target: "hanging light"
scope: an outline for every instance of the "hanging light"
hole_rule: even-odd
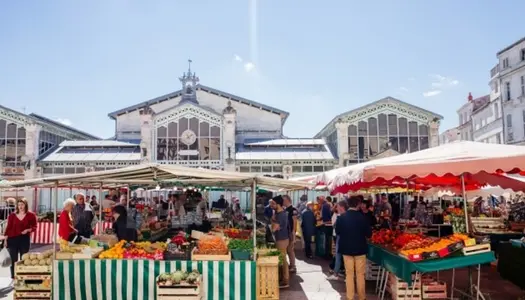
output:
[[[160,186],[161,185],[157,185],[155,189],[158,191],[161,189]]]
[[[173,188],[174,191],[177,191],[177,187],[175,185]]]
[[[185,189],[184,187],[183,192],[186,192],[186,188]]]

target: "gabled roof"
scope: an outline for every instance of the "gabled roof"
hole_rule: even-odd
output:
[[[441,120],[443,116],[417,106],[408,103],[398,99],[389,96],[373,102],[367,104],[359,107],[355,109],[342,113],[336,116],[319,132],[313,138],[319,138],[324,131],[329,127],[337,122],[338,119],[342,118],[347,115],[355,113],[361,110],[366,107],[375,105],[383,102],[387,102],[391,101],[399,103],[415,110],[419,110],[425,113],[433,116]]]
[[[100,138],[85,132],[63,124],[37,114],[33,113],[32,112],[29,116],[34,119],[41,122],[70,131],[83,136],[89,139],[98,140],[100,140]]]
[[[221,116],[219,113],[209,107],[190,101],[181,101],[176,105],[171,107],[165,108],[165,109],[158,112],[155,112],[156,115],[159,115],[177,108],[180,107],[188,105],[194,106],[200,109],[205,110],[214,115]]]
[[[230,100],[250,106],[259,108],[279,115],[283,115],[283,124],[289,115],[289,113],[285,111],[250,100],[206,86],[198,84],[197,89],[226,98]],[[154,104],[160,103],[182,95],[183,90],[179,90],[174,92],[145,101],[138,104],[121,109],[108,114],[110,118],[115,120],[117,116],[125,113],[134,111],[142,108],[149,105],[150,106]]]

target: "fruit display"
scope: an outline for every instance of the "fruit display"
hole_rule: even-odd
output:
[[[204,235],[197,243],[197,248],[195,252],[196,254],[217,255],[225,255],[229,253],[227,245],[225,241],[222,237],[210,235]]]
[[[249,239],[251,236],[251,230],[246,230],[234,228],[229,228],[231,229],[226,229],[223,231],[225,235],[226,236],[230,238],[241,239]]]
[[[409,257],[409,258],[413,256],[420,257],[423,259],[427,256],[432,257],[444,257],[456,250],[463,248],[465,241],[469,239],[467,235],[462,234],[454,234],[450,236],[432,241],[432,240],[423,239],[423,243],[419,244],[418,247],[412,248],[406,247],[401,250],[399,254]]]
[[[49,276],[49,278],[33,280],[20,280],[17,278],[14,288],[17,292],[28,291],[47,291],[51,289],[51,279]]]
[[[161,287],[169,287],[178,286],[182,287],[187,286],[196,286],[200,285],[201,281],[201,275],[196,269],[191,272],[187,272],[178,270],[172,273],[164,273],[158,276],[157,281],[157,285]]]
[[[23,254],[21,258],[21,263],[23,263],[23,265],[30,266],[47,266],[52,264],[52,260],[53,250],[48,250],[46,251],[41,253],[33,252]]]
[[[418,243],[424,239],[423,235],[421,234],[402,233],[397,235],[394,239],[392,243],[395,249],[401,249],[407,246],[408,245]]]
[[[380,245],[384,245],[391,244],[399,233],[399,232],[388,229],[381,229],[381,230],[373,232],[371,239],[370,239],[372,243]]]
[[[167,246],[166,243],[160,242],[153,243],[149,242],[133,242],[120,241],[116,245],[100,254],[98,258],[105,259],[146,259],[163,260],[163,253],[166,249]]]

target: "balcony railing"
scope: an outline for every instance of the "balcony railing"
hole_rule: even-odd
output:
[[[500,71],[499,64],[496,65],[496,66],[492,68],[490,72],[491,76],[491,78],[495,77],[499,72]]]

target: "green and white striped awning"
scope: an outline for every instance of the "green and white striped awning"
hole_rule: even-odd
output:
[[[212,300],[256,300],[256,263],[252,261],[233,261],[229,262],[215,261],[164,261],[142,260],[95,260],[55,260],[55,271],[53,284],[54,300],[137,300],[156,299],[156,278],[160,273],[182,270],[190,271],[196,268],[203,276],[203,286],[205,293],[205,299]]]

